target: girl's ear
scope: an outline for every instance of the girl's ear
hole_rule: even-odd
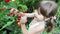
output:
[[[41,14],[40,10],[40,6],[37,10],[39,15],[40,14]]]
[[[40,7],[36,10],[39,11],[40,11]]]

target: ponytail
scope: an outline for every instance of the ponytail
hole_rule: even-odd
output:
[[[53,20],[54,22],[53,18],[51,18],[47,21],[46,26],[46,31],[49,32],[53,29]]]

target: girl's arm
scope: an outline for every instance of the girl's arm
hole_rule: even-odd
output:
[[[38,21],[43,21],[44,20],[44,16],[42,15],[35,14],[34,17],[37,18]]]
[[[33,10],[35,11],[32,13],[22,13],[21,11],[22,14],[28,17],[34,17],[35,14],[37,14],[37,10]]]
[[[20,13],[23,15],[27,17],[34,17],[34,14],[36,13]]]
[[[28,30],[26,29],[26,25],[25,24],[21,24],[22,33],[24,34],[28,34]]]
[[[21,14],[26,16],[29,17],[34,17],[35,11],[32,13],[26,13],[20,12]],[[10,12],[14,12],[16,15],[18,11],[20,11],[14,8],[13,7],[10,11]],[[16,11],[13,11],[14,10]]]

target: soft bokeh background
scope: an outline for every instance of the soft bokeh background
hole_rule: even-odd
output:
[[[17,24],[14,22],[12,21],[15,20],[11,18],[15,18],[17,17],[13,17],[9,16],[11,17],[6,16],[6,14],[9,14],[9,10],[6,10],[10,8],[15,8],[21,11],[24,10],[26,10],[27,13],[32,13],[35,8],[35,4],[40,1],[42,0],[0,0],[0,30],[3,26],[3,28],[0,32],[0,34],[22,34],[21,29],[22,28],[18,28]],[[55,21],[53,30],[49,33],[48,33],[44,30],[42,34],[60,34],[60,0],[58,0],[56,1],[58,5],[57,14],[56,15],[57,19]],[[26,23],[26,27],[28,30],[28,25],[31,21],[33,18],[28,18],[28,22]],[[56,0],[52,0],[54,1]]]

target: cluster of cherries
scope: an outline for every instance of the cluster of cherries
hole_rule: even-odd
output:
[[[17,22],[20,22],[22,14],[20,14],[20,11],[17,11],[17,13],[18,19],[14,22],[18,23],[18,29],[21,25],[21,24]],[[12,11],[12,12],[9,13],[11,14],[7,14],[7,16],[14,15],[16,14]],[[21,11],[24,13],[26,13],[26,10]],[[11,8],[7,9],[10,10],[11,10]]]

